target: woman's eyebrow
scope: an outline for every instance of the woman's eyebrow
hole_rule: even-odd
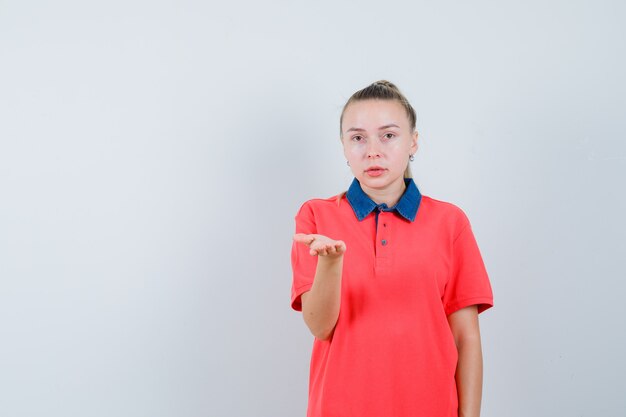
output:
[[[393,127],[399,128],[399,126],[395,124],[391,123],[393,124],[389,124],[379,127],[379,130],[383,130],[388,128]],[[365,129],[353,127],[352,127],[345,131],[347,132],[345,133],[353,131],[364,132],[365,130]]]

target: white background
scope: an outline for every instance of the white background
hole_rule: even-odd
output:
[[[459,205],[469,216],[493,285],[495,306],[480,316],[484,361],[483,416],[624,416],[625,275],[626,82],[626,8],[621,1],[429,1],[290,2],[124,1],[98,2],[70,1],[0,1],[0,416],[142,416],[289,417],[305,415],[310,351],[313,339],[299,314],[289,308],[291,279],[290,252],[295,213],[303,201],[315,197],[330,197],[346,189],[352,178],[338,139],[340,109],[352,93],[380,78],[396,82],[417,110],[420,148],[412,167],[421,193]]]

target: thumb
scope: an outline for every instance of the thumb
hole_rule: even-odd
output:
[[[309,245],[311,243],[312,243],[315,238],[315,235],[311,234],[297,233],[293,235],[293,240],[297,242],[302,243]]]

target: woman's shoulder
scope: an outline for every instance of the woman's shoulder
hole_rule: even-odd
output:
[[[346,195],[346,191],[329,197],[325,197],[312,198],[305,201],[301,204],[297,212],[297,215],[306,214],[311,214],[317,211],[324,210],[334,210],[341,206],[346,200],[347,202]]]
[[[464,209],[463,209],[457,204],[449,201],[436,198],[426,195],[422,195],[422,200],[420,205],[424,204],[425,211],[429,212],[429,216],[439,218],[448,222],[452,222],[462,226],[470,222],[469,221],[468,217]]]

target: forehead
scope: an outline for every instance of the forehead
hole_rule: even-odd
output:
[[[369,100],[356,101],[349,104],[344,113],[342,128],[344,131],[351,128],[376,129],[381,126],[394,123],[402,128],[408,127],[409,121],[405,108],[396,100],[390,100],[368,99]]]

